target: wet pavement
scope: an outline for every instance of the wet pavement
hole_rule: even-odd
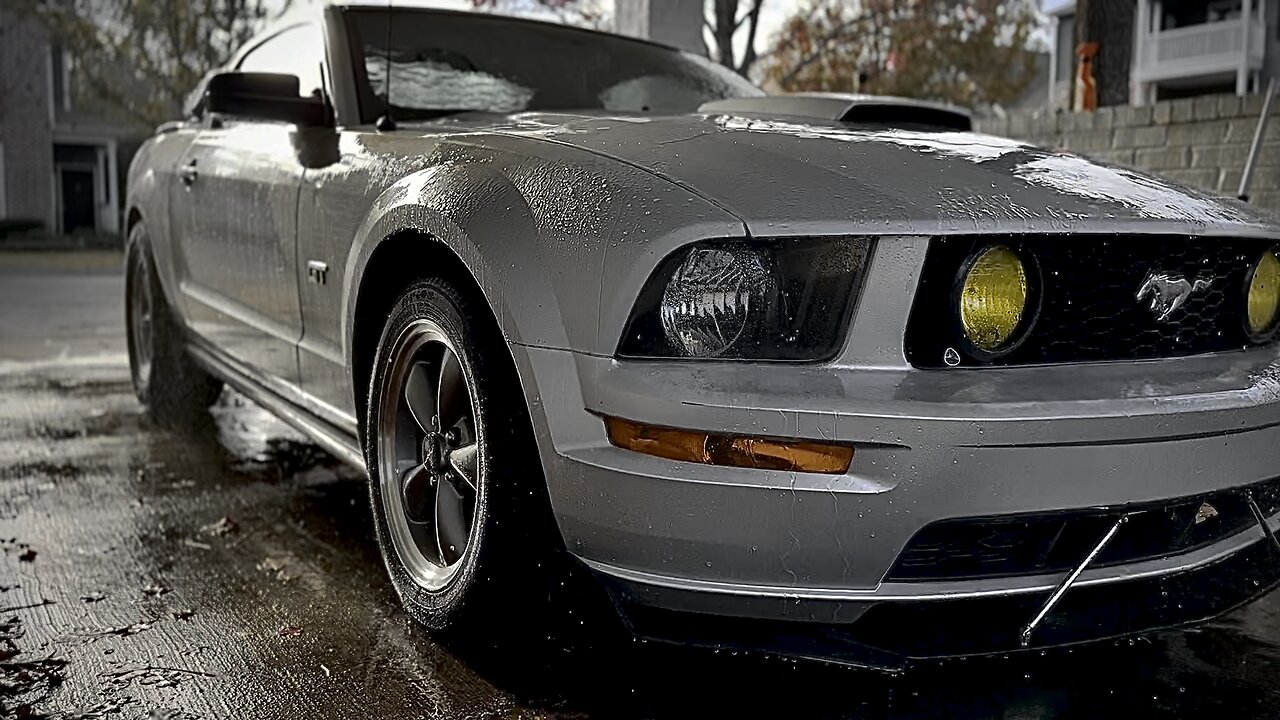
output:
[[[0,256],[0,717],[114,718],[679,717],[688,715],[1009,718],[1135,716],[1273,717],[1280,713],[1280,595],[1275,594],[1199,630],[1034,656],[932,664],[896,677],[760,657],[634,642],[622,634],[589,583],[570,582],[553,615],[526,618],[530,638],[479,637],[440,643],[412,624],[400,609],[373,543],[363,476],[337,463],[234,392],[223,393],[206,432],[186,437],[148,426],[129,388],[122,339],[122,284],[117,256]]]

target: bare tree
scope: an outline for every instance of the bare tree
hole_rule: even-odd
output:
[[[788,19],[769,50],[763,73],[766,84],[785,91],[849,91],[938,99],[970,107],[1011,102],[1021,94],[1034,77],[1036,56],[1029,46],[1040,17],[1033,0],[814,0]]]
[[[278,9],[269,10],[265,0],[10,0],[19,11],[31,13],[48,28],[52,38],[69,52],[74,62],[74,79],[78,91],[130,120],[153,125],[176,116],[182,101],[205,73],[226,63],[234,51],[266,22],[286,10],[291,2],[273,3]]]
[[[705,26],[712,40],[708,45],[708,53],[720,64],[733,70],[744,76],[748,75],[758,58],[755,43],[763,0],[747,0],[743,3],[738,0],[712,0],[712,17],[705,21]],[[744,50],[741,59],[737,59],[733,40],[744,27],[746,34]]]

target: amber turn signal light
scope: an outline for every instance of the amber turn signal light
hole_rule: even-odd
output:
[[[668,459],[703,464],[762,469],[835,474],[847,472],[855,450],[850,446],[800,440],[785,440],[716,434],[647,425],[614,417],[604,417],[610,443],[620,448]]]

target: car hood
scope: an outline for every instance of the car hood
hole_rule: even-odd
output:
[[[740,217],[754,235],[788,235],[847,232],[900,234],[1134,232],[1280,236],[1280,227],[1272,215],[1251,206],[1128,169],[1099,164],[1071,154],[1041,150],[1016,141],[976,133],[808,123],[804,119],[716,114],[663,117],[596,117],[530,114],[519,117],[517,133],[537,134],[547,140],[571,145],[649,170],[699,194]]]

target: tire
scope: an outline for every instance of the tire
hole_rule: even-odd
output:
[[[181,430],[199,429],[208,422],[208,409],[221,393],[222,383],[212,377],[192,360],[185,349],[185,337],[176,317],[169,307],[159,281],[144,225],[138,222],[130,231],[126,251],[126,329],[131,379],[136,396],[146,409],[148,417],[158,424]]]
[[[381,334],[370,384],[364,437],[375,532],[390,579],[410,616],[430,630],[442,634],[483,628],[488,634],[512,619],[512,608],[525,609],[548,598],[548,588],[555,580],[559,545],[527,407],[510,355],[485,303],[436,278],[410,286],[397,300]],[[459,401],[456,389],[459,379],[467,392],[466,402]],[[456,541],[464,529],[466,538],[460,550]],[[469,416],[459,418],[458,409],[466,406]],[[409,492],[404,479],[416,476]]]

